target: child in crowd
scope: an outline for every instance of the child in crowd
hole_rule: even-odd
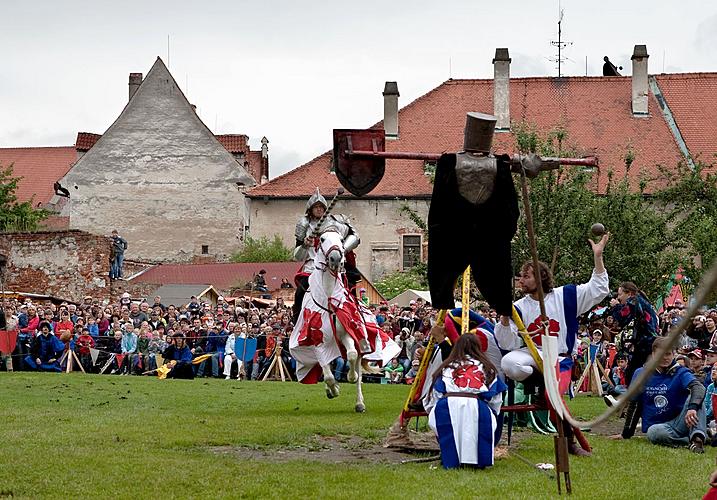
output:
[[[99,335],[99,327],[94,317],[90,316],[88,316],[86,328],[87,328],[88,332],[93,338],[97,338]]]
[[[405,382],[406,380],[406,384],[412,384],[414,380],[418,373],[418,370],[420,365],[420,361],[415,359],[412,362],[411,368],[406,375]]]
[[[150,335],[149,327],[143,324],[140,328],[139,337],[137,343],[137,350],[133,356],[133,361],[132,366],[139,374],[146,369],[148,353],[148,349],[150,340]]]
[[[131,371],[132,355],[137,351],[137,335],[135,334],[132,322],[129,322],[124,324],[124,332],[121,338],[121,353],[124,357],[122,361],[121,371],[123,375],[129,375]]]
[[[89,373],[92,368],[92,361],[90,349],[95,347],[95,342],[87,327],[85,327],[75,342],[75,347],[78,353],[80,361],[85,372]]]
[[[155,331],[152,336],[148,343],[147,348],[147,352],[146,356],[147,362],[146,370],[154,370],[158,368],[158,363],[157,356],[162,354],[161,353],[165,350],[167,346],[165,341],[161,339],[159,332]]]
[[[388,383],[396,384],[400,383],[403,377],[404,368],[399,362],[398,358],[394,357],[390,362],[384,369],[384,376],[388,381]]]

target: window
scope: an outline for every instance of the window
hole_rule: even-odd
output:
[[[421,235],[403,235],[402,240],[402,269],[405,270],[409,269],[421,262]]]
[[[208,245],[202,245],[201,248],[201,254],[204,255],[208,255],[209,251],[209,249]]]

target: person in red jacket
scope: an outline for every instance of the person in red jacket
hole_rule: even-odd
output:
[[[92,361],[90,349],[95,347],[95,342],[88,329],[85,327],[75,342],[76,349],[79,355],[80,361],[86,373],[90,373],[92,366]]]
[[[34,337],[39,327],[39,317],[34,306],[30,306],[27,310],[27,326],[19,328],[21,333]]]
[[[54,332],[57,337],[60,338],[60,332],[63,330],[67,330],[71,332],[74,331],[74,325],[71,320],[69,311],[63,310],[61,313],[60,320],[54,324]]]

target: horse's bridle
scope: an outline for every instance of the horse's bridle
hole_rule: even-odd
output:
[[[325,263],[323,264],[325,269],[334,276],[338,278],[338,273],[339,275],[340,270],[333,271],[329,268],[328,264],[329,258],[329,254],[336,250],[343,256],[344,252],[341,246],[337,244],[330,246],[325,252],[324,250],[320,243],[319,243],[318,247],[324,257]]]

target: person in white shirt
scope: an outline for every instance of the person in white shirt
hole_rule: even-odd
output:
[[[236,323],[232,323],[226,328],[231,332],[227,339],[225,347],[224,366],[225,381],[231,379],[231,369],[234,362],[237,362],[237,380],[240,380],[243,368],[243,361],[235,354],[235,344],[237,339],[242,338],[246,338],[246,324],[240,325]]]
[[[578,317],[590,310],[609,294],[609,278],[603,262],[603,252],[611,234],[606,233],[598,243],[589,240],[593,252],[594,268],[591,278],[587,283],[578,285],[567,285],[554,288],[552,275],[546,263],[538,263],[548,324],[549,335],[558,337],[560,369],[563,373],[572,366],[572,355],[575,350],[578,327]],[[540,373],[534,360],[518,333],[517,327],[511,318],[502,315],[494,330],[496,340],[501,350],[510,351],[501,360],[501,367],[506,376],[516,381],[524,381],[533,376],[537,379]],[[540,309],[538,286],[534,273],[533,262],[529,261],[523,265],[518,285],[525,296],[513,303],[527,330],[540,352],[541,336],[544,332]],[[571,446],[571,453],[582,455],[588,453],[573,442]],[[561,377],[560,389],[566,393],[570,381],[568,377]]]

